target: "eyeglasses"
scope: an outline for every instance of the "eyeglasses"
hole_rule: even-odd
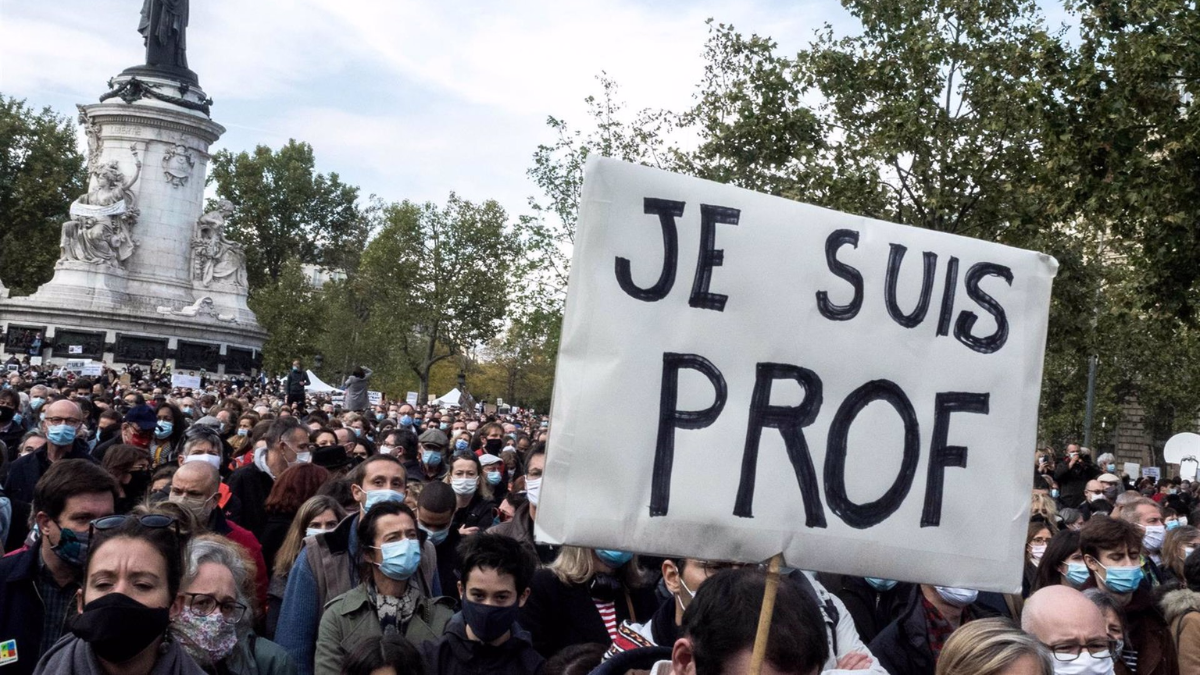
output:
[[[82,420],[76,418],[64,417],[46,417],[44,421],[51,426],[62,425],[67,425],[78,428],[82,424]]]
[[[1116,649],[1115,641],[1106,641],[1104,642],[1093,642],[1083,646],[1077,644],[1057,645],[1050,647],[1055,659],[1061,662],[1071,662],[1076,660],[1085,649],[1093,658],[1111,658]]]
[[[1034,545],[1046,545],[1050,542],[1050,538],[1041,537],[1037,537],[1030,540],[1030,543]]]
[[[219,608],[224,621],[229,624],[236,624],[244,617],[248,607],[242,603],[234,601],[220,602],[212,595],[200,593],[182,593],[189,597],[188,606],[195,614],[202,616],[209,616]]]

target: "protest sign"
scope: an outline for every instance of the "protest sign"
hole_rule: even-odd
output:
[[[1140,464],[1136,463],[1126,462],[1124,465],[1124,475],[1136,480],[1140,475]]]
[[[81,360],[68,360],[63,367],[63,371],[73,372],[82,376],[84,369],[94,362],[88,359],[83,359]]]
[[[374,391],[368,390],[368,399],[370,405],[379,405],[382,401],[382,393],[378,391]]]
[[[185,388],[198,389],[201,385],[201,378],[193,372],[176,371],[172,374],[171,385],[174,388]]]
[[[406,395],[406,401],[408,405],[416,407],[418,400],[418,392],[409,391]]]
[[[850,215],[609,159],[592,158],[587,166],[555,384],[551,425],[554,431],[536,524],[540,541],[718,560],[763,561],[782,551],[786,564],[807,569],[1008,592],[1020,589],[1029,511],[1029,468],[1036,440],[1037,414],[1051,285],[1058,263],[1043,254]],[[617,447],[610,442],[614,420],[626,435]]]
[[[90,377],[97,377],[103,374],[103,364],[92,361],[87,364],[81,369],[80,374],[81,376]]]
[[[1141,470],[1142,477],[1150,477],[1157,481],[1161,478],[1161,472],[1159,467],[1143,467]]]
[[[83,347],[80,345],[68,345],[68,354],[75,355],[83,353]]]

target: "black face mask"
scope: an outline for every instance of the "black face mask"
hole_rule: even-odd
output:
[[[121,593],[110,593],[85,605],[81,614],[70,617],[67,621],[67,627],[75,635],[89,644],[97,656],[112,663],[124,663],[143,651],[156,639],[164,635],[169,623],[169,612],[167,608],[154,608],[148,607]]]
[[[111,426],[100,428],[98,430],[98,443],[102,443],[106,442],[114,437],[119,429],[119,425],[109,425]]]
[[[145,494],[152,480],[152,472],[148,470],[130,471],[130,482],[125,486],[124,490],[127,496],[136,499],[141,499]]]
[[[464,598],[462,602],[462,614],[466,622],[479,640],[485,643],[491,643],[509,632],[518,615],[519,603],[508,606],[494,606],[471,602]]]
[[[15,409],[6,407],[0,407],[0,424],[6,424],[10,422],[13,418],[16,412]]]
[[[487,453],[498,456],[501,452],[503,447],[503,439],[486,439],[485,446]]]

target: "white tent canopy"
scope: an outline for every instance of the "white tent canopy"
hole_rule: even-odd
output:
[[[341,393],[343,390],[331,386],[322,381],[313,371],[308,370],[307,373],[310,384],[304,388],[307,393]]]
[[[458,388],[454,388],[453,390],[432,402],[434,406],[447,406],[462,407],[462,402],[463,396],[461,392]]]

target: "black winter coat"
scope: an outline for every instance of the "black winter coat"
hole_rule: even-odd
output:
[[[426,675],[538,675],[544,670],[544,658],[533,649],[529,634],[514,624],[512,636],[503,645],[495,646],[469,640],[466,635],[464,618],[460,612],[452,618],[441,639],[421,644],[422,655],[426,665]]]
[[[19,458],[11,464],[4,485],[4,491],[11,500],[32,503],[35,485],[45,471],[49,469],[51,462],[48,455],[47,446],[35,452]],[[89,452],[86,440],[81,438],[76,438],[70,450],[62,459],[87,459],[96,462]]]
[[[886,671],[892,675],[935,675],[936,661],[929,643],[928,626],[923,605],[920,586],[914,586],[907,603],[899,617],[885,628],[869,643],[868,648]],[[996,615],[979,604],[973,604],[964,609],[964,615],[971,618],[981,618]]]
[[[858,577],[827,574],[819,574],[818,579],[827,590],[842,600],[853,620],[857,631],[863,643],[868,643],[903,612],[914,588],[913,584],[901,582],[888,591],[878,591],[862,578]]]
[[[234,471],[226,481],[232,494],[237,497],[241,505],[241,520],[237,523],[251,532],[261,542],[263,538],[267,521],[267,516],[264,505],[274,483],[270,475],[260,469],[254,463]]]
[[[534,648],[545,657],[552,656],[564,648],[572,645],[588,643],[611,644],[611,639],[592,598],[589,584],[565,584],[548,569],[543,568],[536,571],[531,587],[530,597],[521,611],[519,622],[533,637]],[[647,622],[659,605],[653,586],[640,589],[627,589],[618,593],[614,601],[617,625],[626,620],[638,623]],[[636,615],[630,617],[629,608],[631,604]]]

